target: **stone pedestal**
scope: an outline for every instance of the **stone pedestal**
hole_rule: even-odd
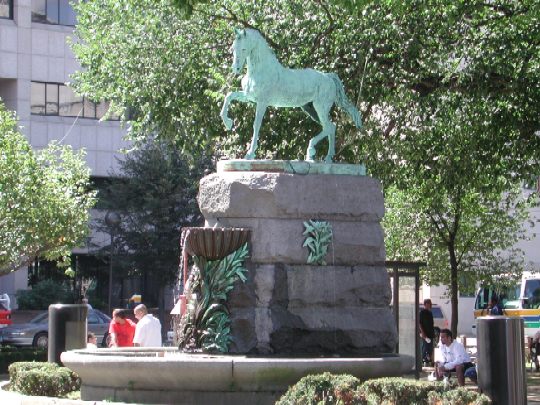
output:
[[[231,312],[233,343],[230,351],[239,353],[332,355],[359,355],[392,352],[397,342],[396,326],[389,305],[391,294],[388,276],[384,265],[385,255],[383,233],[380,223],[384,213],[384,203],[379,182],[373,178],[356,175],[276,173],[272,172],[222,171],[200,180],[199,205],[208,226],[251,228],[250,258],[246,264],[250,272],[246,284],[238,283],[230,294],[229,307]],[[333,242],[329,247],[325,266],[307,265],[308,249],[302,246],[305,240],[303,223],[308,220],[325,221],[332,226]]]

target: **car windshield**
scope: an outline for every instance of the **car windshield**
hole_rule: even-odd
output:
[[[44,313],[39,315],[34,318],[29,322],[31,323],[43,323],[47,322],[48,317],[48,313],[46,312]]]

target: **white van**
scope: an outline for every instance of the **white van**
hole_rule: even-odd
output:
[[[487,309],[490,300],[493,295],[497,296],[502,307],[504,315],[512,317],[520,317],[524,319],[526,336],[533,337],[537,330],[540,329],[540,273],[533,273],[527,272],[523,274],[521,281],[509,286],[503,287],[484,286],[479,288],[476,295],[474,313],[475,318],[488,315]],[[476,324],[472,325],[472,332],[476,337]]]

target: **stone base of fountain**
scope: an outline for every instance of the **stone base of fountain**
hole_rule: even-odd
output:
[[[355,358],[292,358],[206,355],[202,354],[184,354],[173,348],[124,348],[122,349],[76,350],[63,353],[61,359],[65,365],[76,372],[82,379],[81,396],[83,400],[107,400],[151,404],[195,404],[200,405],[273,404],[289,387],[308,374],[318,374],[326,371],[337,374],[348,373],[362,380],[385,376],[399,376],[409,372],[413,368],[414,359],[408,356],[389,355]]]
[[[208,227],[225,227],[250,229],[250,256],[246,263],[248,280],[243,284],[238,282],[229,295],[227,306],[230,312],[233,342],[230,349],[232,353],[269,354],[294,354],[362,356],[372,353],[392,353],[397,343],[397,331],[394,317],[390,308],[391,290],[385,263],[384,234],[380,223],[384,214],[384,202],[380,182],[368,176],[344,174],[294,174],[279,172],[241,171],[226,171],[227,166],[223,164],[218,167],[218,172],[201,179],[198,201]],[[325,222],[332,230],[332,239],[324,259],[326,265],[308,264],[309,250],[306,246],[305,224],[311,221]],[[337,172],[341,165],[325,165]]]
[[[391,290],[386,268],[383,232],[380,222],[384,214],[384,204],[380,182],[348,167],[343,173],[339,165],[323,165],[319,174],[308,174],[310,170],[299,173],[300,166],[292,166],[293,172],[229,171],[245,169],[221,164],[217,172],[202,179],[198,199],[207,227],[216,231],[199,231],[204,252],[213,252],[219,243],[206,244],[228,228],[242,228],[251,232],[248,241],[250,256],[245,262],[247,279],[245,283],[237,282],[228,296],[227,303],[231,321],[232,355],[220,356],[181,353],[176,349],[102,349],[95,351],[70,351],[62,354],[61,361],[81,376],[82,382],[81,396],[86,400],[108,399],[153,404],[271,404],[303,376],[325,372],[352,374],[362,380],[385,376],[399,376],[413,371],[413,357],[392,354],[398,340],[396,325],[390,307]],[[321,260],[310,262],[313,252],[308,243],[306,225],[314,223],[332,230],[332,238]],[[194,245],[191,254],[202,255]]]

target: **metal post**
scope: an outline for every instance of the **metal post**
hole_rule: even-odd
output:
[[[108,299],[108,309],[110,315],[112,311],[112,298],[113,276],[113,267],[114,245],[114,236],[116,229],[120,223],[121,220],[119,215],[116,212],[110,211],[105,215],[105,222],[109,228],[110,235],[111,239],[110,247],[109,268],[109,276]]]
[[[414,271],[415,287],[414,320],[415,318],[415,378],[418,380],[420,377],[420,372],[422,369],[422,358],[420,344],[420,339],[419,316],[419,291],[420,287],[419,266],[417,266]],[[431,355],[433,356],[433,350]]]
[[[113,261],[114,239],[114,231],[111,231],[110,255],[109,260],[109,275],[108,296],[108,314],[110,315],[112,312],[112,294],[113,272]]]
[[[399,276],[398,267],[393,267],[393,296],[392,301],[393,299],[393,305],[395,320],[397,328],[398,336],[398,341],[396,345],[396,353],[399,353]]]

